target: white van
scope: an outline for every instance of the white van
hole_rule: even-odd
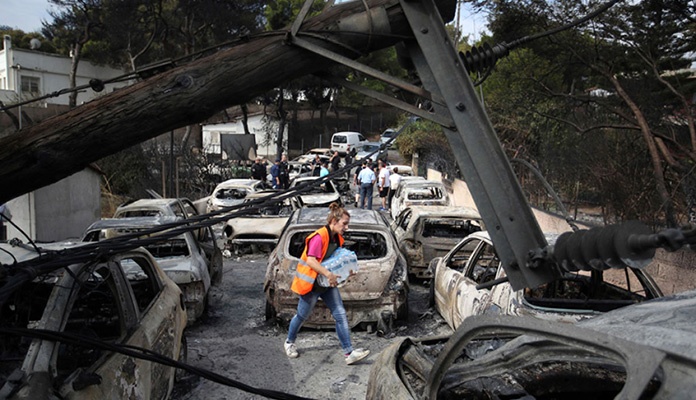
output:
[[[339,155],[343,156],[352,149],[356,147],[356,151],[360,150],[364,144],[368,142],[366,138],[361,134],[357,132],[351,132],[348,131],[344,132],[338,132],[333,135],[331,141],[331,149],[339,152]]]

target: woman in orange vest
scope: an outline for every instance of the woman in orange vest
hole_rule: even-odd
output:
[[[287,337],[284,346],[287,356],[294,359],[299,356],[295,343],[297,335],[302,325],[309,317],[318,299],[322,299],[330,310],[336,322],[337,335],[344,352],[346,364],[351,365],[363,359],[369,355],[369,350],[359,349],[353,349],[350,337],[350,331],[345,310],[338,287],[338,275],[334,274],[321,265],[321,261],[330,256],[337,247],[341,247],[344,242],[343,235],[348,228],[350,216],[347,211],[336,203],[332,203],[329,207],[329,214],[327,218],[327,224],[309,235],[305,241],[305,247],[293,281],[291,289],[296,293],[300,295],[297,312],[290,322]],[[330,287],[321,287],[314,284],[318,274],[324,275],[329,282]]]

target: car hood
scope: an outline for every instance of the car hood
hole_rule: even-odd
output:
[[[290,216],[279,217],[269,216],[258,216],[256,217],[238,217],[228,220],[227,225],[233,229],[233,233],[230,237],[231,240],[240,235],[250,235],[254,234],[263,235],[272,235],[279,236],[287,222]]]
[[[340,197],[338,193],[329,193],[325,194],[304,194],[300,195],[302,201],[306,204],[316,204],[318,203],[322,204],[334,200],[338,200]]]

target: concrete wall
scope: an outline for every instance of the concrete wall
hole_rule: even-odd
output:
[[[696,252],[689,249],[684,249],[671,253],[658,248],[653,261],[645,268],[654,279],[665,295],[677,293],[696,288]],[[561,217],[532,207],[533,212],[543,232],[559,233],[571,231],[570,225]],[[446,184],[451,190],[450,194],[455,205],[476,207],[470,192],[466,183],[460,180],[455,180]],[[437,171],[428,169],[426,178],[434,180],[442,180],[441,174]],[[577,223],[579,229],[591,229],[588,225]]]
[[[16,224],[35,241],[48,242],[80,237],[86,228],[93,222],[100,218],[100,175],[92,169],[88,168],[60,181],[14,199],[7,203],[13,215],[12,221]],[[18,237],[26,244],[27,240],[14,226],[8,226],[8,238]]]

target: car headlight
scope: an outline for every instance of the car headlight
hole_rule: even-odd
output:
[[[405,260],[402,256],[398,256],[397,261],[391,274],[387,286],[388,290],[401,291],[407,281],[407,266]]]

